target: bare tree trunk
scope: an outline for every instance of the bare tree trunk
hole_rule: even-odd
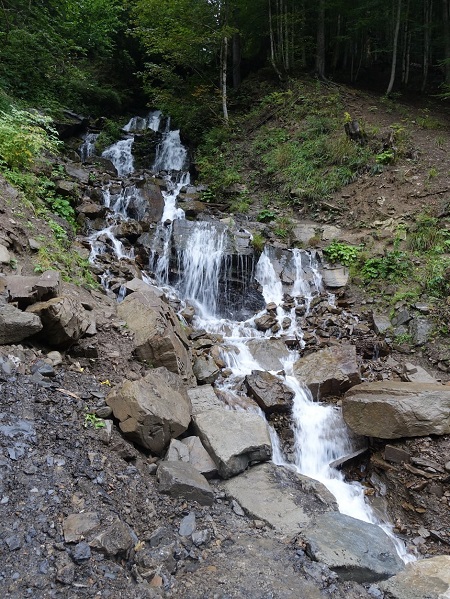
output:
[[[409,12],[410,4],[409,0],[407,0],[404,20],[403,35],[403,42],[402,65],[402,75],[401,80],[403,85],[407,85],[409,77],[410,50],[411,38],[411,33],[409,27]]]
[[[392,59],[391,70],[391,74],[390,79],[386,93],[388,96],[392,91],[395,79],[397,58],[398,44],[399,32],[400,28],[401,12],[401,8],[402,0],[397,0],[397,6],[395,28],[394,32],[393,47]]]
[[[421,91],[424,92],[427,84],[430,60],[431,27],[432,16],[433,6],[433,0],[424,0],[424,34],[423,57],[423,75],[422,82]]]
[[[316,62],[316,73],[319,78],[324,79],[325,77],[325,0],[319,0],[318,16],[317,29],[317,39]]]
[[[442,0],[442,5],[443,13],[442,11],[444,36],[445,50],[444,66],[445,82],[448,85],[450,85],[450,4],[449,0]]]
[[[341,15],[339,14],[337,18],[337,23],[334,49],[332,63],[332,69],[333,73],[336,70],[339,58],[340,48],[341,23]]]
[[[228,46],[228,38],[224,36],[223,42],[223,46],[221,54],[221,84],[222,100],[223,118],[226,125],[228,125],[229,120],[227,104],[227,68]]]
[[[281,81],[282,75],[277,65],[275,50],[275,45],[273,25],[272,7],[271,0],[269,0],[269,24],[270,46],[270,53],[271,63],[276,73]]]

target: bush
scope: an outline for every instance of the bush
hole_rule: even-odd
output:
[[[324,248],[323,253],[329,261],[333,263],[338,262],[346,266],[350,266],[356,262],[360,254],[361,250],[361,246],[353,246],[334,240],[333,240],[328,247]]]

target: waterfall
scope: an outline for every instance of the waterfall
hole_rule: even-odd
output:
[[[80,154],[81,162],[85,162],[88,158],[95,155],[95,144],[97,139],[99,135],[98,133],[86,133],[83,137],[83,142],[80,146],[79,149]]]
[[[101,156],[108,159],[112,162],[116,169],[119,177],[123,177],[132,173],[134,169],[132,151],[132,147],[134,140],[134,136],[127,139],[119,141],[105,149]]]
[[[143,132],[147,129],[150,129],[156,132],[159,130],[161,122],[162,113],[158,110],[149,113],[147,117],[133,116],[129,121],[123,128],[123,131],[130,133],[136,133]]]
[[[157,148],[157,152],[155,162],[153,168],[154,172],[165,171],[182,171],[186,165],[187,159],[187,151],[181,142],[179,130],[170,130],[170,119],[167,119],[166,129],[163,135],[163,139]]]

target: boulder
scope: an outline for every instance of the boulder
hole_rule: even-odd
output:
[[[40,318],[36,315],[24,312],[9,304],[4,305],[0,305],[0,345],[17,343],[37,333],[42,330],[43,326]]]
[[[274,371],[283,370],[283,361],[289,356],[289,352],[283,340],[279,339],[252,339],[248,342],[247,346],[252,356],[263,370]]]
[[[430,319],[422,317],[414,318],[409,324],[409,330],[412,337],[412,341],[416,346],[420,346],[427,343],[435,327],[434,322]]]
[[[265,332],[277,324],[277,319],[273,316],[270,314],[263,314],[261,317],[255,318],[255,325],[257,330]]]
[[[361,382],[360,372],[356,355],[356,349],[353,345],[341,344],[341,345],[330,347],[301,358],[294,363],[294,372],[298,379],[308,387],[313,395],[314,399],[319,399],[324,396],[331,395],[338,395]]]
[[[0,244],[0,264],[8,264],[11,260],[11,256],[6,246]]]
[[[120,422],[119,426],[122,432],[133,441],[157,454],[161,454],[172,438],[176,438],[186,430],[190,422],[190,402],[180,377],[162,367],[150,371],[146,376],[136,381],[125,381],[107,396],[106,402],[113,410],[114,415]]]
[[[385,381],[381,382],[366,383],[359,385],[347,392],[342,403],[343,416],[348,426],[357,434],[386,439],[433,435],[450,434],[450,387],[437,384]]]
[[[203,446],[199,438],[195,436],[191,436],[181,440],[173,439],[171,440],[169,448],[165,457],[165,461],[180,461],[189,463],[207,478],[211,478],[217,475],[217,469],[213,460]]]
[[[397,554],[394,543],[380,527],[337,512],[320,514],[303,532],[301,536],[307,545],[307,554],[313,559],[324,564],[339,575],[342,580],[351,580],[361,583],[367,583],[383,580],[400,572],[403,567],[403,562]]]
[[[43,327],[42,336],[45,336],[45,342],[50,345],[58,347],[68,347],[83,336],[91,324],[91,320],[87,312],[77,300],[68,296],[61,296],[49,300],[45,302],[39,302],[27,308],[27,312],[38,315],[42,321]]]
[[[339,288],[344,287],[347,285],[349,277],[349,270],[347,267],[340,265],[324,265],[322,272],[322,278],[324,285],[328,288]]]
[[[38,276],[30,276],[10,275],[5,278],[6,287],[9,301],[17,303],[20,308],[24,308],[33,303],[39,301],[46,301],[59,295],[61,288],[61,280],[59,271],[49,270]]]
[[[250,397],[255,400],[258,405],[265,413],[282,412],[290,411],[292,404],[292,400],[294,396],[294,392],[290,389],[276,376],[264,371],[253,370],[251,374],[245,377],[245,383],[247,388],[247,392]]]
[[[438,381],[427,372],[426,370],[419,366],[411,363],[404,363],[401,376],[402,380],[409,382],[420,383],[433,383],[438,384]]]
[[[337,505],[335,499],[322,483],[284,467],[269,463],[258,465],[235,477],[222,484],[228,496],[238,502],[248,515],[258,520],[262,520],[281,533],[292,536],[308,526],[313,515],[337,510]]]
[[[216,408],[223,409],[223,404],[216,394],[212,386],[210,385],[201,385],[203,386],[188,389],[188,393],[192,406],[192,414],[194,415]]]
[[[214,409],[206,412],[202,412],[194,416],[194,423],[201,441],[213,459],[222,478],[229,478],[245,470],[251,462],[258,462],[270,460],[272,452],[271,442],[267,424],[264,419],[253,413],[220,409]]]
[[[119,520],[117,520],[101,532],[90,542],[90,546],[100,551],[109,557],[121,556],[126,557],[130,551],[136,544],[138,542],[138,538],[132,529],[125,523]]]
[[[196,378],[198,384],[212,384],[216,380],[220,373],[212,357],[203,355],[196,358],[193,365],[193,371]]]
[[[373,328],[375,332],[379,335],[384,335],[392,326],[388,315],[379,314],[375,312],[372,313]]]
[[[195,386],[195,379],[192,369],[189,347],[189,342],[173,309],[148,286],[148,290],[141,288],[127,297],[118,307],[118,316],[126,321],[129,328],[134,334],[134,352],[138,359],[152,366],[162,366],[179,375],[190,385]]]
[[[201,505],[212,505],[214,501],[214,494],[212,489],[203,475],[190,464],[178,461],[173,462],[162,462],[159,467],[157,472],[157,476],[159,484],[159,491],[172,497],[181,497],[190,501],[196,501]]]
[[[388,580],[383,582],[379,585],[389,599],[422,599],[425,597],[428,599],[447,599],[450,595],[450,555],[439,555],[431,558],[413,562],[406,565],[405,569]]]

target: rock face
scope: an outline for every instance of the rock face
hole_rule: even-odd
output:
[[[192,369],[189,349],[189,342],[176,315],[170,306],[164,302],[162,298],[148,286],[148,290],[140,289],[126,298],[118,307],[118,316],[125,320],[128,326],[134,332],[134,351],[139,360],[144,361],[153,366],[162,366],[179,375],[190,385],[195,385],[195,379]]]
[[[374,582],[385,579],[398,573],[403,567],[403,561],[398,557],[392,540],[379,527],[336,512],[323,514],[301,533],[307,544],[307,553],[314,559],[325,564],[339,575],[340,579],[361,582]]]
[[[260,417],[255,414],[244,412],[238,412],[222,409],[215,409],[197,414],[194,418],[194,423],[203,444],[215,462],[220,476],[224,478],[229,478],[245,470],[250,463],[270,460],[272,451],[271,442],[266,422]]]
[[[415,383],[386,381],[360,384],[347,392],[342,404],[343,416],[349,427],[358,434],[386,439],[432,435],[450,434],[450,388],[439,384]]]
[[[161,367],[150,371],[145,377],[136,381],[126,381],[110,393],[106,400],[113,410],[114,416],[120,420],[120,428],[125,435],[138,444],[160,455],[172,438],[176,438],[186,430],[190,421],[190,401],[178,376]]]
[[[178,461],[174,462],[162,462],[158,469],[157,474],[160,492],[168,494],[173,497],[182,497],[192,501],[196,501],[202,505],[212,505],[214,498],[214,494],[206,479],[191,465],[187,463]]]
[[[237,501],[247,513],[255,518],[266,522],[278,531],[293,536],[309,524],[313,515],[337,510],[337,505],[333,496],[321,483],[283,467],[269,463],[256,466],[224,483],[223,485],[228,495]]]
[[[279,412],[285,412],[290,410],[292,405],[292,400],[294,396],[293,391],[286,386],[279,378],[267,372],[254,370],[251,374],[246,376],[245,381],[248,395],[255,400],[259,407],[266,413]]]
[[[203,385],[200,387],[196,387],[188,390],[188,395],[191,401],[192,407],[192,414],[194,415],[216,408],[223,409],[223,404],[217,396],[212,386],[210,385]]]
[[[0,305],[0,345],[17,343],[41,331],[43,326],[39,316],[22,311],[11,305]]]
[[[390,599],[422,599],[426,597],[430,599],[447,599],[450,595],[450,555],[442,555],[414,562],[407,565],[404,570],[388,580],[380,584],[380,586]]]
[[[316,352],[300,359],[294,364],[294,372],[298,379],[308,387],[313,395],[314,399],[318,399],[323,396],[335,394],[338,395],[361,382],[360,372],[356,356],[356,349],[353,345],[345,344],[327,348]]]
[[[62,296],[43,302],[39,302],[27,308],[27,312],[38,315],[41,320],[43,325],[46,343],[53,346],[60,347],[67,347],[82,337],[91,324],[91,320],[87,312],[79,302],[73,298],[68,296]]]

